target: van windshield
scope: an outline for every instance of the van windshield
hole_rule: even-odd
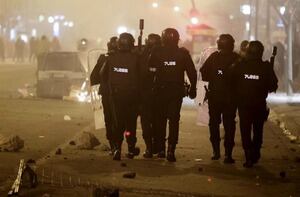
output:
[[[83,71],[82,65],[77,55],[78,54],[62,53],[57,53],[53,54],[48,54],[45,59],[44,66],[43,70],[48,70],[67,71],[76,71],[78,72]]]

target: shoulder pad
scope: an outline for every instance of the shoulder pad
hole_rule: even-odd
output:
[[[190,54],[189,50],[187,48],[183,47],[179,48],[180,50],[181,51],[185,53],[186,53]]]

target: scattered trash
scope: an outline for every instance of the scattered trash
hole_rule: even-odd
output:
[[[39,138],[45,138],[45,136],[41,136],[43,135],[39,136]]]
[[[286,178],[286,172],[285,171],[281,171],[279,174],[281,178]]]
[[[100,145],[100,141],[95,137],[95,135],[89,132],[82,132],[82,134],[75,140],[77,145],[77,148],[80,149],[85,149],[90,150],[99,145]]]
[[[64,120],[67,121],[71,121],[71,117],[68,115],[64,115]]]
[[[198,170],[199,172],[203,172],[203,168],[201,167],[199,167]]]
[[[29,97],[29,93],[27,89],[25,88],[18,88],[17,92],[20,94],[22,98],[24,98]]]
[[[9,137],[5,137],[0,135],[0,151],[11,152],[16,152],[20,150],[24,147],[24,140],[22,140],[19,136],[15,135]]]
[[[62,152],[61,148],[58,148],[55,153],[57,155],[61,155],[62,153]]]
[[[72,146],[76,145],[75,140],[74,142],[73,140],[69,142],[69,145],[73,145]]]
[[[195,159],[195,162],[202,162],[204,160],[200,158],[197,159]]]
[[[119,196],[119,189],[102,188],[101,188],[95,188],[93,191],[92,197],[102,197],[104,196],[115,197]]]
[[[208,179],[207,179],[210,184],[212,181],[212,177],[208,177]]]
[[[123,173],[123,178],[134,179],[136,177],[136,173],[134,172],[129,172],[124,174]]]
[[[121,163],[121,167],[127,167],[127,164],[123,162]]]

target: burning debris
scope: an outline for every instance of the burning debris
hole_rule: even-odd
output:
[[[16,152],[20,150],[24,147],[24,140],[22,140],[19,136],[15,135],[14,136],[6,137],[0,135],[0,151],[11,152]]]

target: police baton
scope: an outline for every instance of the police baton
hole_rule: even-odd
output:
[[[142,49],[142,41],[144,26],[144,19],[140,19],[139,24],[140,34],[138,38],[138,50],[141,51]]]
[[[275,60],[275,58],[277,54],[277,48],[275,45],[273,48],[272,55],[270,59],[270,62],[273,68],[274,68]]]

